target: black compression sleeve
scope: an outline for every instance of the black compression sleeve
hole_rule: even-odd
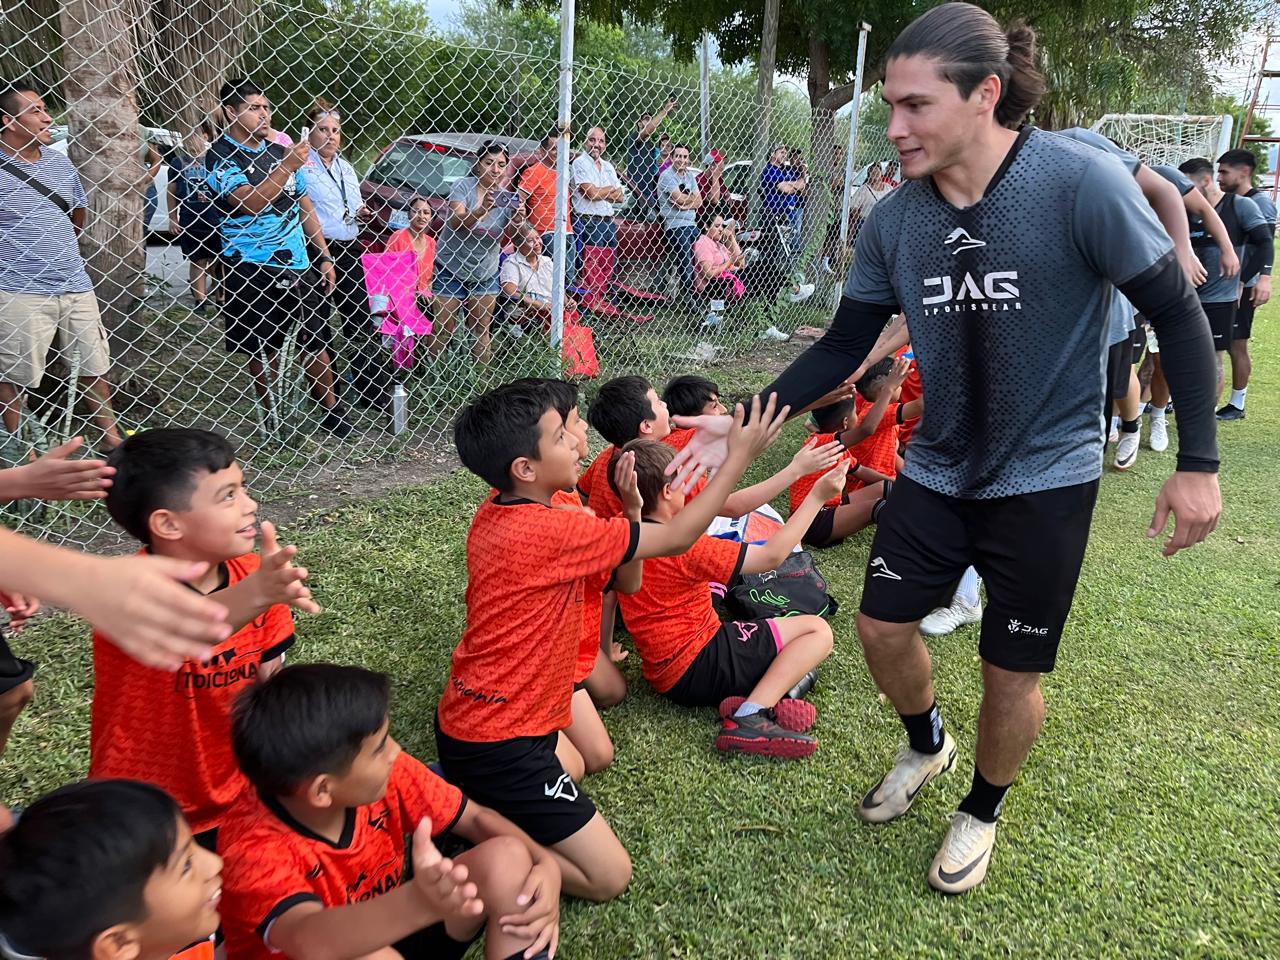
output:
[[[794,361],[774,382],[760,392],[761,399],[767,399],[770,393],[778,393],[777,406],[789,405],[794,413],[803,409],[837,386],[864,360],[888,321],[899,310],[895,305],[872,304],[843,297],[830,327],[823,337]]]
[[[1172,252],[1119,288],[1136,309],[1149,320],[1159,339],[1162,369],[1176,403],[1179,444],[1176,468],[1181,471],[1216,472],[1219,464],[1216,440],[1216,374],[1214,350],[1207,320],[1194,290],[1179,266]]]
[[[1269,269],[1274,252],[1274,238],[1266,224],[1260,224],[1249,231],[1246,235],[1246,252],[1241,265],[1240,279],[1244,284],[1254,279],[1265,267],[1270,274]]]

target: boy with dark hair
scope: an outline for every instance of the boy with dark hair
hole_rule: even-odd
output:
[[[688,416],[724,414],[726,409],[720,398],[720,389],[714,381],[697,375],[681,375],[669,381],[662,395],[662,400],[667,406],[670,415]],[[672,430],[673,434],[683,432]]]
[[[604,519],[584,511],[552,509],[555,493],[573,489],[577,476],[578,445],[544,391],[509,385],[479,397],[465,408],[455,424],[455,441],[462,464],[500,492],[479,507],[467,537],[467,627],[452,657],[452,667],[437,711],[436,740],[445,775],[470,796],[510,818],[556,855],[567,894],[602,901],[621,894],[631,879],[630,859],[612,830],[554,753],[559,733],[570,723],[573,665],[582,643],[583,622],[580,605],[586,579],[636,559],[679,554],[693,544],[740,476],[746,463],[775,437],[786,415],[754,398],[749,427],[739,406],[729,440],[730,456],[700,497],[669,524],[642,524],[620,517]],[[633,459],[626,455],[621,465],[625,472]]]
[[[811,705],[789,694],[832,650],[832,630],[820,616],[804,616],[721,624],[712,605],[709,582],[727,584],[740,574],[775,570],[800,541],[824,502],[844,489],[847,464],[837,464],[818,480],[808,497],[787,523],[761,546],[701,535],[685,553],[647,561],[640,591],[618,602],[643,663],[643,673],[656,692],[684,706],[719,706],[724,725],[715,741],[717,749],[792,759],[811,755],[818,747],[818,740],[803,733],[811,727],[817,713]],[[676,452],[652,440],[633,440],[617,456],[633,455],[646,525],[660,527],[676,521],[687,507],[685,495],[677,490],[665,472]]]
[[[254,790],[245,793],[227,819],[218,844],[227,864],[222,911],[229,956],[241,960],[263,960],[274,955],[351,960],[390,951],[406,960],[460,957],[483,931],[486,958],[543,958],[554,952],[558,936],[560,873],[551,855],[503,817],[473,802],[403,750],[389,734],[390,677],[359,668],[324,663],[289,667],[241,694],[234,707],[231,748]],[[470,889],[448,899],[441,910],[417,874],[420,850],[431,850],[431,839],[449,832],[475,845],[455,858]],[[406,836],[413,833],[414,876],[405,872]]]
[[[49,960],[164,960],[183,950],[182,957],[213,960],[212,936],[218,924],[221,860],[198,845],[177,804],[163,791],[148,784],[127,780],[95,780],[63,786],[32,803],[15,826],[0,836],[0,955]]]
[[[920,397],[908,403],[899,402],[903,384],[910,371],[911,363],[906,357],[884,358],[870,367],[856,383],[856,389],[863,402],[855,433],[843,432],[839,437],[862,467],[874,474],[870,482],[891,481],[897,478],[899,458],[899,430],[904,423],[922,415],[924,400]]]
[[[854,412],[854,400],[849,398],[813,410],[810,415],[809,430],[813,431],[805,446],[822,446],[836,442],[842,451],[840,462],[848,464],[848,482],[844,490],[825,502],[802,537],[802,542],[813,547],[833,546],[872,523],[889,493],[891,482],[859,462],[850,448],[857,446],[873,432],[870,416],[850,426],[850,420]],[[814,471],[795,481],[790,488],[790,514],[795,515],[825,471]]]
[[[175,428],[146,431],[127,438],[107,460],[116,472],[105,502],[113,519],[144,544],[142,553],[208,564],[204,574],[190,582],[193,589],[226,605],[233,633],[215,646],[205,660],[186,659],[175,673],[134,662],[98,632],[93,635],[95,683],[91,714],[90,776],[136,778],[165,788],[178,802],[202,845],[212,850],[221,819],[247,785],[229,749],[231,702],[240,689],[279,668],[282,655],[295,642],[291,606],[309,612],[319,611],[303,583],[308,572],[291,564],[297,548],[277,546],[273,525],[262,523],[262,558],[252,552],[257,533],[256,504],[249,496],[232,448],[225,438],[209,431]]]

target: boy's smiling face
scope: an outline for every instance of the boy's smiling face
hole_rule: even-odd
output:
[[[218,564],[253,551],[257,533],[256,514],[257,504],[248,494],[242,470],[237,462],[222,470],[203,473],[191,494],[189,506],[182,510],[164,509],[155,511],[149,520],[153,546],[164,554],[166,544],[179,548],[184,556]]]
[[[145,919],[127,926],[125,937],[136,941],[140,949],[139,956],[168,956],[197,941],[210,937],[219,925],[218,906],[221,894],[221,858],[196,843],[185,818],[179,817],[176,843],[169,861],[153,873],[144,889]]]
[[[654,417],[641,423],[639,436],[660,440],[668,436],[671,432],[670,416],[666,403],[659,397],[654,388],[650,387],[647,392],[646,397],[654,413]]]

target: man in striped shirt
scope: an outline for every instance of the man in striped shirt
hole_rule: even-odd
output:
[[[22,392],[42,382],[47,351],[57,336],[60,357],[70,365],[77,352],[82,389],[108,451],[122,441],[111,409],[106,375],[111,367],[107,341],[94,291],[76,240],[84,225],[87,199],[80,177],[69,159],[50,148],[52,120],[38,92],[22,83],[0,85],[0,407],[5,435],[0,443],[7,451],[10,440],[18,431]],[[43,192],[31,179],[47,188]]]

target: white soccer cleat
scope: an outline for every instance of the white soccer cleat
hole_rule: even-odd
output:
[[[927,878],[932,888],[947,894],[960,894],[976,886],[985,879],[995,839],[997,824],[985,822],[967,813],[958,812],[953,814],[951,826],[928,871]]]
[[[1140,432],[1136,431],[1132,433],[1123,433],[1116,447],[1114,459],[1114,468],[1119,471],[1126,471],[1132,468],[1136,462],[1140,441]]]
[[[886,822],[900,816],[908,810],[923,787],[937,777],[950,771],[954,764],[957,752],[956,744],[950,734],[944,731],[943,748],[936,754],[917,753],[908,744],[901,747],[896,755],[894,767],[863,797],[858,809],[859,816],[870,822]]]
[[[944,636],[963,626],[982,622],[982,603],[972,607],[956,597],[950,606],[937,608],[922,620],[919,628],[921,633],[928,636]]]
[[[1166,418],[1151,417],[1150,424],[1149,444],[1152,451],[1161,452],[1167,450],[1169,443]]]

